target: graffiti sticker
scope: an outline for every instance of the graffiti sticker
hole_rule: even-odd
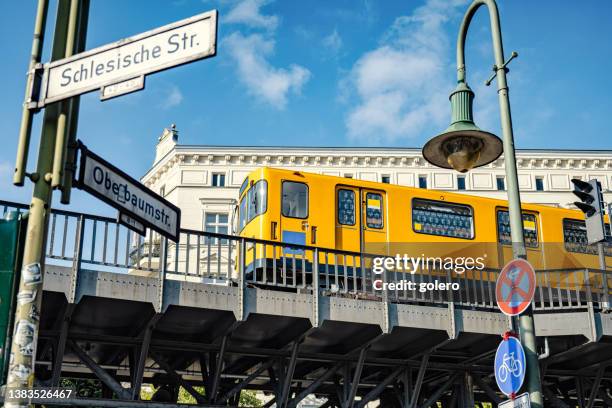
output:
[[[25,285],[30,286],[36,285],[42,283],[42,275],[41,270],[40,263],[32,263],[23,267],[21,272]]]

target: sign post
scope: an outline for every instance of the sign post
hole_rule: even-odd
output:
[[[12,340],[7,386],[15,388],[33,387],[34,371],[45,263],[44,251],[53,189],[61,189],[63,203],[69,203],[72,180],[78,112],[77,96],[100,88],[102,101],[144,88],[145,75],[216,55],[217,12],[213,10],[84,53],[89,1],[59,1],[50,63],[39,64],[42,49],[48,5],[48,0],[39,0],[21,124],[13,184],[23,186],[26,175],[33,183],[33,193],[30,205],[20,282],[18,286],[18,302],[15,311],[16,332]],[[80,181],[92,194],[121,210],[120,219],[142,232],[148,226],[173,240],[178,240],[180,220],[178,209],[99,157],[89,154],[85,160]],[[36,171],[27,174],[26,169],[33,114],[45,107]],[[30,402],[24,397],[4,405],[17,407],[30,406]],[[100,174],[105,176],[101,183]]]

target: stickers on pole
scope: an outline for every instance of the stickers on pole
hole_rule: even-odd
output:
[[[536,281],[535,271],[529,262],[523,259],[518,258],[513,260],[506,264],[500,273],[496,283],[496,299],[499,309],[505,314],[511,316],[515,316],[524,312],[532,302],[535,291]]]
[[[498,406],[498,408],[531,408],[529,393],[524,393],[511,400],[502,401]]]
[[[505,335],[499,345],[495,356],[494,371],[496,382],[499,388],[505,395],[510,396],[515,395],[520,389],[525,379],[526,365],[525,352],[520,342],[516,337]]]

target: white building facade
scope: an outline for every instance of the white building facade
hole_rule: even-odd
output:
[[[164,130],[157,142],[154,164],[141,179],[147,187],[161,194],[182,210],[181,228],[229,234],[233,209],[237,202],[239,187],[248,173],[259,167],[266,166],[417,187],[506,199],[506,183],[503,157],[488,165],[463,174],[450,170],[434,167],[424,160],[419,148],[345,147],[232,146],[179,145],[177,131],[173,127]],[[589,179],[596,178],[601,182],[605,201],[612,201],[612,151],[590,150],[516,150],[521,201],[571,208],[576,198],[572,193],[571,178]]]

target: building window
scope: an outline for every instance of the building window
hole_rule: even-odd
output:
[[[413,230],[418,233],[459,238],[470,239],[474,238],[473,217],[472,209],[468,206],[415,198],[412,203],[412,210]]]
[[[228,214],[219,212],[208,212],[205,214],[204,225],[204,231],[206,232],[224,234],[228,234],[229,227],[228,218]],[[213,238],[205,237],[204,241],[207,245],[210,241],[211,244],[218,244],[218,238]],[[221,244],[227,244],[227,239],[221,239]]]
[[[544,182],[543,177],[536,177],[535,180],[536,191],[544,191]]]
[[[505,180],[503,176],[497,176],[496,179],[496,186],[498,191],[504,191],[505,189]]]
[[[338,189],[338,199],[337,203],[338,207],[338,223],[342,225],[355,225],[355,192],[352,190],[342,189]]]
[[[466,181],[465,176],[457,176],[457,189],[460,190],[466,190]]]
[[[308,186],[303,183],[288,181],[284,181],[282,184],[282,215],[286,217],[297,218],[303,219],[308,217]]]
[[[224,187],[225,185],[225,173],[213,173],[212,176],[212,186],[215,187]]]
[[[427,176],[422,175],[418,177],[418,184],[419,188],[427,189]]]
[[[390,183],[390,179],[391,179],[390,175],[382,175],[381,178],[381,182],[384,183],[388,184]]]
[[[166,187],[167,186],[163,185],[160,187],[159,194],[161,197],[165,197],[165,189]]]
[[[346,178],[352,179],[354,177],[352,173],[345,173],[344,176]]]

